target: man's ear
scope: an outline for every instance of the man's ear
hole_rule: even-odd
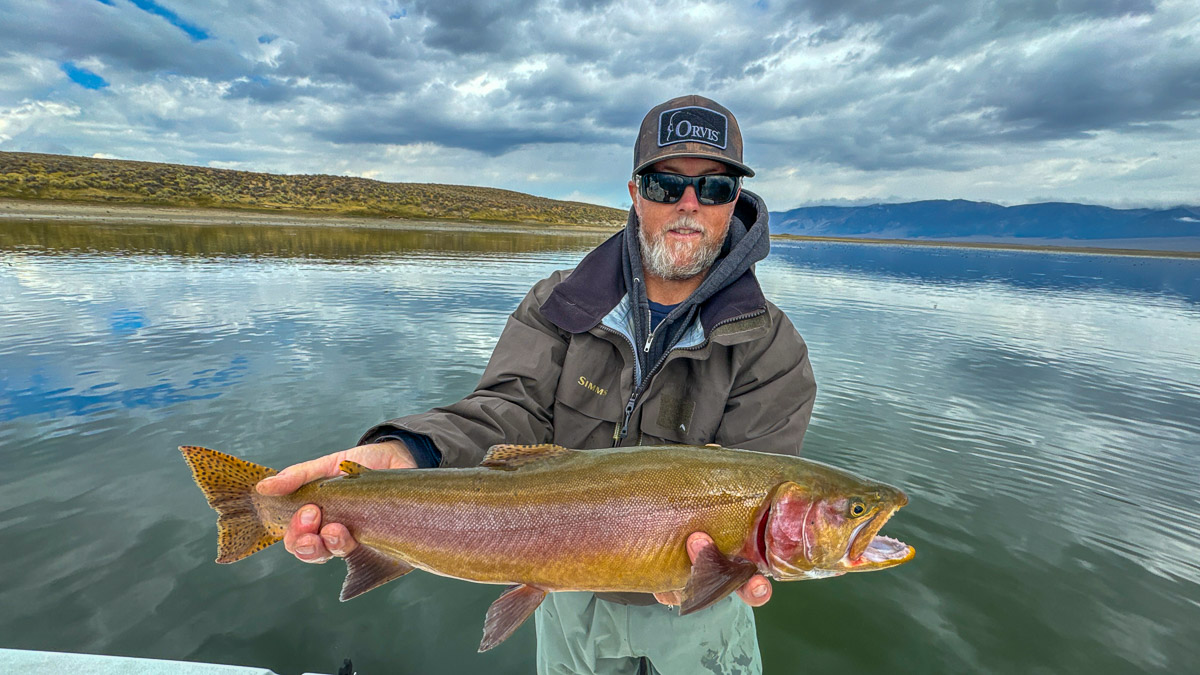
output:
[[[639,200],[640,196],[638,192],[637,185],[634,180],[629,180],[628,185],[629,193],[632,201],[634,210],[640,217]]]

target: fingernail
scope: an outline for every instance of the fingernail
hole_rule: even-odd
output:
[[[305,545],[297,546],[295,550],[296,550],[297,554],[304,555],[309,555],[313,554],[315,550],[315,546]]]
[[[316,521],[317,517],[316,509],[311,507],[306,507],[301,512],[301,523],[304,525],[311,525]]]
[[[753,597],[759,598],[763,597],[767,594],[768,588],[765,584],[758,584],[751,590]]]
[[[340,550],[340,537],[325,535],[321,535],[327,549],[331,551],[336,551]]]

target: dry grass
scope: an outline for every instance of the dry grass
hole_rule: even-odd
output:
[[[319,214],[355,215],[390,218],[518,222],[619,227],[626,220],[624,211],[578,202],[558,201],[501,189],[434,184],[390,183],[361,178],[323,175],[280,175],[169,164],[28,153],[0,152],[0,197],[26,199],[263,210],[283,210]]]

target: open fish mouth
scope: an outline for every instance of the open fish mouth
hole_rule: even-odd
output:
[[[877,534],[871,541],[858,560],[866,563],[883,564],[898,564],[912,558],[916,552],[913,548],[903,542],[893,538]]]
[[[895,508],[889,512],[879,514],[870,520],[860,525],[851,535],[843,562],[849,569],[876,569],[900,564],[913,558],[916,550],[902,541],[877,533],[895,512]]]

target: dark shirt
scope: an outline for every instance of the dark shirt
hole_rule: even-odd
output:
[[[650,328],[651,331],[656,330],[661,321],[679,304],[666,305],[660,304],[652,301],[648,301],[651,315]]]

